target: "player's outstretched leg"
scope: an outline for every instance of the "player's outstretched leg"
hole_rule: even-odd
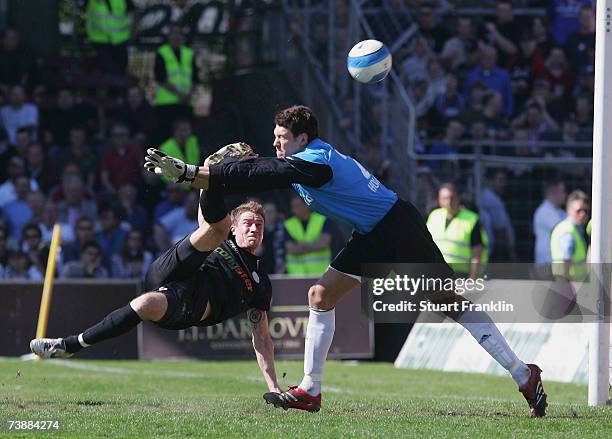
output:
[[[500,331],[487,313],[478,311],[466,311],[457,320],[496,361],[509,372],[519,387],[519,391],[523,394],[528,403],[532,417],[540,417],[545,416],[545,410],[547,406],[547,396],[544,390],[541,379],[541,369],[536,365],[523,363],[509,346]]]
[[[310,288],[308,295],[310,310],[305,342],[304,365],[304,377],[300,385],[291,387],[281,395],[273,393],[268,393],[263,396],[266,402],[285,409],[291,408],[313,412],[319,412],[322,400],[321,387],[322,376],[328,352],[332,342],[335,329],[335,306],[341,298],[359,284],[357,280],[330,267],[316,284]]]
[[[63,338],[45,338],[35,339],[30,342],[30,348],[32,352],[42,358],[68,358],[85,348],[105,340],[120,336],[128,332],[138,325],[141,321],[146,320],[156,321],[162,318],[167,308],[167,298],[160,292],[150,292],[133,299],[129,304],[110,313],[101,321],[77,335],[73,335]]]

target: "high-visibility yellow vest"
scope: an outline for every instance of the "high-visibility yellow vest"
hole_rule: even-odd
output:
[[[173,137],[166,140],[158,149],[171,156],[181,160],[188,164],[199,165],[200,163],[200,149],[198,141],[196,137],[192,135],[186,141],[184,150],[181,148]],[[166,182],[170,179],[162,176],[161,179]],[[184,185],[186,190],[190,189],[189,185]]]
[[[116,45],[123,43],[130,38],[130,31],[131,21],[127,11],[127,4],[125,0],[88,0],[86,11],[86,32],[89,41],[95,43],[104,43]]]
[[[586,232],[588,236],[591,236],[592,228],[592,220],[591,218],[587,224],[586,228]]]
[[[479,218],[478,214],[463,207],[446,227],[447,211],[445,208],[438,208],[431,212],[427,221],[427,226],[433,238],[443,255],[446,262],[452,265],[454,270],[461,273],[470,273],[472,253],[471,234]],[[484,273],[484,268],[488,260],[488,237],[483,227],[481,225],[481,234],[482,246],[480,270]]]
[[[586,264],[587,252],[587,244],[585,239],[576,226],[568,217],[554,227],[551,236],[551,240],[552,270],[555,275],[564,276],[564,262],[562,250],[559,244],[560,239],[564,234],[571,233],[574,240],[574,249],[571,257],[570,274],[571,280],[583,281],[587,278],[588,272],[588,268]]]
[[[288,274],[297,275],[320,275],[324,273],[331,261],[331,248],[311,252],[298,255],[286,254],[286,268]],[[295,217],[290,218],[284,222],[285,228],[292,239],[298,243],[309,243],[316,242],[321,236],[326,217],[314,212],[310,216],[305,231],[302,221]]]
[[[187,47],[181,46],[178,60],[173,49],[169,44],[164,44],[158,49],[158,53],[164,60],[167,78],[167,81],[178,89],[181,93],[189,93],[192,89],[192,70],[194,51]],[[159,84],[156,90],[155,101],[155,105],[167,105],[176,104],[180,102],[179,96]]]

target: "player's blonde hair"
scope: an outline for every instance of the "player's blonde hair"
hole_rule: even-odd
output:
[[[230,215],[231,223],[235,225],[242,213],[247,212],[251,212],[260,215],[263,219],[265,224],[265,215],[263,206],[259,203],[255,201],[248,201],[238,206],[232,210]]]

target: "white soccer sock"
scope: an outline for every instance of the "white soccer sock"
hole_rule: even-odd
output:
[[[322,375],[328,351],[332,342],[335,329],[335,309],[327,310],[318,310],[310,309],[305,341],[304,366],[304,377],[299,387],[314,396],[321,394],[321,383]]]
[[[530,371],[526,364],[521,361],[511,349],[495,324],[485,312],[475,311],[467,311],[459,318],[458,323],[462,325],[491,356],[503,367],[511,373],[512,377],[517,383],[521,387],[529,381]]]

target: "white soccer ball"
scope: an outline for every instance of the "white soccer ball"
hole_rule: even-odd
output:
[[[350,51],[347,58],[347,67],[350,74],[357,81],[368,84],[382,81],[388,74],[392,66],[392,57],[390,52],[386,46],[381,42],[377,40],[365,40],[356,44]]]

